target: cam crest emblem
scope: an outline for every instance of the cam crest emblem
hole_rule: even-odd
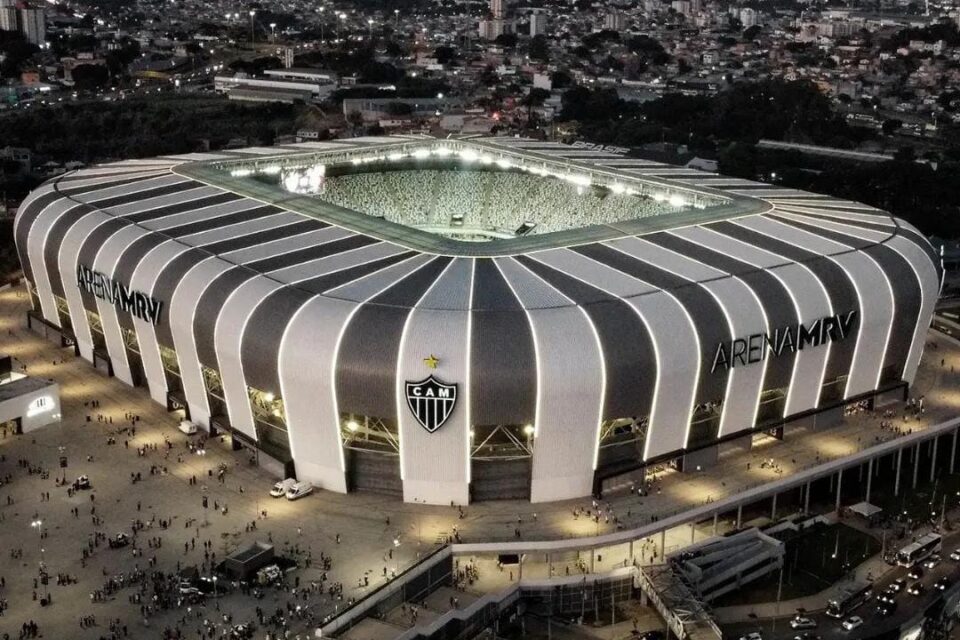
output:
[[[433,433],[445,423],[452,413],[456,404],[458,384],[445,384],[431,375],[418,382],[407,381],[405,385],[407,404],[415,418],[428,432]]]

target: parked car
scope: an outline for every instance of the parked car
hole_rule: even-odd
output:
[[[934,586],[937,590],[941,591],[945,591],[952,585],[952,581],[947,577],[943,577],[935,582]]]
[[[924,566],[928,569],[932,569],[936,567],[941,561],[941,556],[938,554],[934,554],[927,559],[924,563]]]
[[[914,596],[919,596],[923,594],[924,590],[923,584],[919,582],[915,582],[909,586],[907,590],[907,593]]]
[[[85,475],[81,475],[74,481],[73,486],[73,490],[85,490],[91,488],[91,484],[89,478]]]
[[[889,589],[893,590],[898,593],[903,590],[906,586],[906,580],[902,578],[898,578],[891,583],[888,588]]]
[[[816,628],[817,624],[816,621],[808,617],[798,616],[789,621],[791,628],[795,630]]]
[[[805,631],[795,636],[793,640],[821,640],[821,637],[817,634],[809,631]]]
[[[262,585],[267,585],[276,582],[282,576],[280,569],[275,563],[261,568],[257,573],[257,582]]]
[[[128,546],[130,543],[130,539],[128,535],[124,533],[119,533],[114,537],[109,539],[108,544],[109,548],[120,548]]]
[[[914,580],[918,580],[924,576],[924,571],[923,567],[918,564],[912,567],[908,573],[908,577]]]
[[[285,495],[288,500],[297,500],[313,492],[313,486],[308,482],[297,482],[288,489]]]
[[[851,631],[861,626],[864,622],[862,618],[858,616],[852,616],[843,621],[842,628],[846,631]]]
[[[960,549],[955,549],[954,551],[949,554],[949,558],[954,561],[960,561]]]
[[[880,603],[887,604],[894,602],[895,599],[898,593],[899,592],[888,587],[887,589],[877,595],[877,599]]]
[[[196,424],[190,421],[184,420],[179,423],[178,428],[181,432],[187,435],[193,435],[198,432],[198,428]]]
[[[762,635],[759,631],[757,632],[751,632],[745,635],[740,637],[739,640],[763,640]]]
[[[897,602],[891,602],[887,603],[883,603],[877,607],[877,614],[883,617],[887,617],[892,615],[896,612],[897,606]]]
[[[288,490],[298,483],[294,478],[287,478],[275,484],[270,491],[270,495],[275,498],[277,498],[285,496]]]

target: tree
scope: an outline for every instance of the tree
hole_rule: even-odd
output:
[[[549,44],[547,38],[541,34],[531,39],[528,50],[528,54],[531,59],[545,63],[549,62],[550,54]]]
[[[573,79],[568,72],[561,70],[557,70],[551,74],[551,82],[554,89],[560,89],[567,88],[573,85]]]
[[[495,43],[506,48],[513,48],[517,45],[518,39],[517,34],[507,33],[502,33],[495,39]]]
[[[437,59],[438,63],[445,65],[455,61],[458,56],[457,50],[450,46],[445,45],[437,47],[434,51],[434,57]]]
[[[353,110],[348,113],[346,117],[347,122],[353,127],[355,128],[359,127],[363,125],[363,117],[362,113],[356,110]]]
[[[83,91],[94,91],[103,87],[109,82],[109,72],[105,65],[82,64],[74,68],[71,73],[74,82],[77,89]]]
[[[883,134],[889,136],[893,135],[895,133],[902,127],[903,123],[900,119],[886,119],[882,124],[881,129]]]

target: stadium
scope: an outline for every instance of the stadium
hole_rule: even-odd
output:
[[[408,136],[305,143],[116,162],[69,173],[43,184],[19,207],[14,234],[32,300],[29,326],[70,347],[105,373],[147,389],[154,400],[243,449],[263,466],[335,492],[377,491],[415,502],[445,504],[504,498],[552,501],[586,496],[648,465],[669,465],[688,473],[715,464],[725,447],[747,447],[758,433],[780,438],[794,426],[821,427],[837,420],[848,405],[907,394],[921,357],[941,278],[940,259],[918,231],[882,211],[857,203],[635,158],[606,150],[515,138],[435,138]]]

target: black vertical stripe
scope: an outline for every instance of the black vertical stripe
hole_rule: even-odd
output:
[[[452,260],[447,257],[437,257],[362,305],[353,316],[343,335],[336,368],[336,389],[339,405],[359,414],[397,420],[395,379],[402,331],[411,309]]]
[[[536,416],[537,370],[533,335],[525,312],[505,281],[493,261],[489,259],[477,259],[475,264],[472,306],[471,363],[471,414],[474,424],[486,426],[491,425],[532,423]]]
[[[607,381],[603,407],[603,419],[649,416],[652,408],[654,388],[657,375],[655,354],[652,339],[642,321],[627,303],[598,289],[526,256],[519,256],[515,259],[576,303],[586,312],[597,331],[602,347]]]

